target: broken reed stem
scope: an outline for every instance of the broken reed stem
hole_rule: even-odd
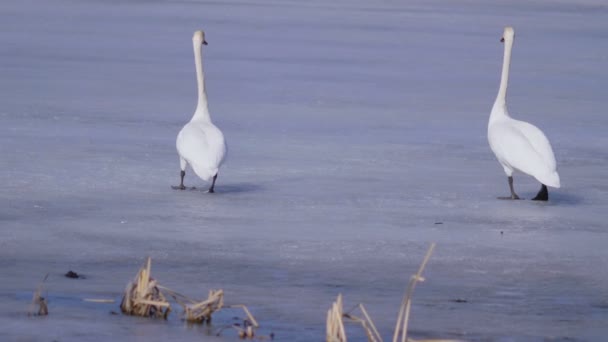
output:
[[[238,332],[238,334],[239,338],[243,339],[247,338],[252,339],[255,335],[255,333],[253,329],[253,326],[249,325],[244,328],[236,327],[238,326],[233,326]]]
[[[83,300],[84,302],[101,303],[113,303],[116,301],[113,299],[107,299],[89,298],[84,298]]]
[[[210,290],[208,298],[206,300],[198,302],[163,286],[158,286],[165,292],[171,296],[177,303],[181,305],[184,311],[184,319],[189,322],[202,323],[211,321],[212,314],[224,308],[240,308],[244,311],[247,318],[243,328],[234,325],[228,326],[238,331],[239,338],[253,338],[255,334],[254,328],[258,328],[259,324],[246,306],[241,304],[229,305],[225,306],[223,300],[223,290]],[[218,336],[227,326],[218,331]]]
[[[375,336],[378,341],[382,342],[382,339],[371,318],[367,312],[363,304],[359,304],[359,307],[364,316],[366,320],[369,324]]]
[[[359,323],[365,332],[367,336],[368,340],[368,342],[381,342],[381,340],[377,340],[368,326],[365,320],[353,315],[349,314],[344,314],[343,317],[347,318],[356,323]]]
[[[161,285],[157,285],[157,287],[165,293],[172,297],[179,304],[183,306],[187,304],[193,304],[197,302],[193,300],[184,295],[181,294]]]
[[[245,313],[249,321],[252,325],[253,327],[258,328],[259,326],[258,322],[255,319],[246,306],[241,304],[237,304],[233,305],[225,306],[228,308],[242,308]]]
[[[346,337],[343,318],[346,318],[361,325],[367,336],[369,342],[382,342],[382,339],[375,325],[366,310],[363,304],[359,304],[347,312],[343,312],[343,303],[341,293],[328,312],[327,329],[327,342],[332,341],[333,342],[337,341],[341,342],[346,341]],[[363,314],[364,318],[358,317],[350,313],[350,312],[358,308]]]
[[[342,318],[343,312],[342,296],[343,295],[339,294],[336,301],[332,305],[327,314],[326,331],[326,342],[346,342],[347,340],[344,327]]]
[[[371,318],[362,303],[346,313],[343,313],[343,305],[342,296],[340,293],[337,299],[328,311],[326,326],[326,338],[327,342],[346,342],[346,335],[344,330],[343,317],[361,324],[367,335],[369,342],[382,342],[382,339]],[[400,308],[393,338],[393,342],[398,342],[399,335],[401,337],[401,342],[407,342],[407,331],[411,306],[411,300],[416,283],[424,281],[422,274],[434,250],[436,244],[432,242],[419,268],[417,273],[412,276],[409,282]],[[350,314],[350,311],[358,307],[363,314],[364,319],[358,317]],[[439,341],[449,341],[447,340],[436,340]]]
[[[364,330],[368,338],[368,342],[382,342],[382,338],[376,328],[371,318],[367,312],[363,304],[359,302],[359,304],[352,308],[347,312],[342,314],[342,318],[347,318],[355,322],[360,324]],[[357,308],[363,313],[364,319],[351,314],[351,312],[357,309]]]
[[[436,244],[432,242],[421,264],[417,273],[411,277],[400,308],[392,342],[398,342],[399,335],[401,332],[401,342],[407,342],[407,331],[411,305],[411,300],[416,284],[423,281],[422,273],[434,250]]]
[[[28,315],[31,316],[37,315],[38,316],[44,316],[48,315],[48,304],[46,299],[41,295],[44,290],[44,283],[50,274],[46,274],[45,276],[39,285],[33,295],[32,302],[28,311]],[[35,314],[36,308],[37,305],[39,310]]]
[[[187,321],[198,322],[207,322],[211,321],[211,317],[213,313],[219,310],[223,307],[223,290],[210,290],[208,298],[202,302],[184,305],[184,308]]]
[[[134,280],[127,285],[120,307],[123,313],[136,316],[151,317],[149,316],[167,318],[170,311],[171,311],[170,304],[160,290],[157,281],[151,278],[151,258],[148,257],[145,265],[139,271]]]
[[[120,307],[123,313],[127,314],[148,317],[153,316],[166,318],[171,310],[170,304],[164,294],[172,297],[184,310],[184,319],[189,322],[201,323],[210,322],[213,313],[221,310],[224,306],[224,293],[222,289],[209,291],[208,298],[202,301],[196,301],[166,287],[159,285],[157,281],[151,278],[151,259],[148,258],[145,265],[140,269],[134,280],[127,285]],[[229,308],[241,308],[245,313],[247,317],[244,322],[244,328],[233,327],[239,331],[239,337],[244,338],[253,338],[255,334],[255,328],[259,328],[259,324],[245,305],[238,304],[229,306]]]

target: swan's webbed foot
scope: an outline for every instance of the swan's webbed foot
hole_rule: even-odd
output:
[[[180,172],[180,185],[178,186],[170,186],[175,190],[184,190],[187,188],[184,186],[184,182],[185,172],[186,171],[182,170]]]
[[[188,187],[181,185],[179,186],[171,186],[172,189],[177,190],[196,190],[197,188],[193,186],[194,187]]]
[[[521,198],[516,194],[514,194],[510,196],[505,196],[497,197],[497,199],[504,200],[521,200]]]
[[[541,184],[541,188],[536,196],[531,200],[538,201],[548,201],[548,190],[546,186],[547,185]]]

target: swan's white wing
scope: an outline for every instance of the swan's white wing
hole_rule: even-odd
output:
[[[216,174],[224,159],[226,152],[226,146],[222,132],[215,126],[209,123],[198,123],[190,122],[184,126],[178,135],[176,145],[179,155],[189,163],[196,174],[203,179],[207,181]]]
[[[503,166],[519,170],[534,177],[542,183],[548,185],[556,187],[560,186],[559,179],[555,167],[555,159],[548,141],[542,132],[537,128],[531,125],[520,121],[510,120],[495,124],[490,127],[489,137],[491,146],[497,157]],[[528,124],[523,130],[520,123]]]
[[[517,120],[513,120],[511,123],[527,138],[531,145],[543,160],[546,164],[547,168],[554,171],[556,170],[556,160],[550,143],[544,133],[540,129],[533,125],[529,123],[522,121]]]

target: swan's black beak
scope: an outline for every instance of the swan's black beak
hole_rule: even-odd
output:
[[[500,40],[501,43],[504,43],[504,38],[503,36]]]
[[[202,44],[204,45],[208,45],[207,41],[205,39]]]

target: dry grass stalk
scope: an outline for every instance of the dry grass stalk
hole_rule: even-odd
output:
[[[343,317],[351,320],[355,322],[360,324],[364,330],[367,336],[369,342],[381,342],[382,339],[374,324],[369,315],[362,304],[358,304],[355,308],[359,308],[359,310],[364,314],[364,318],[357,317],[349,312],[343,314]]]
[[[242,328],[239,324],[228,325],[221,328],[217,331],[216,336],[221,336],[222,332],[227,329],[231,328],[237,331],[239,338],[244,339],[252,339],[256,337],[254,328],[246,319]],[[269,336],[257,336],[257,340],[262,340],[273,339],[273,333]]]
[[[412,276],[409,283],[404,296],[400,309],[393,337],[393,342],[398,342],[399,335],[401,335],[401,342],[407,342],[407,333],[411,304],[411,300],[416,284],[423,281],[422,273],[434,250],[436,244],[432,242],[416,274]]]
[[[44,284],[50,274],[46,274],[42,281],[38,286],[36,291],[34,292],[32,302],[28,311],[28,316],[44,316],[48,315],[48,304],[46,298],[42,297],[42,293],[45,289]]]
[[[184,319],[189,322],[200,323],[207,323],[211,321],[212,314],[220,309],[224,306],[223,297],[224,294],[222,289],[218,290],[210,290],[209,293],[208,298],[202,301],[196,301],[170,289],[161,286],[161,289],[170,295],[184,309]]]
[[[327,333],[327,342],[347,342],[344,326],[344,318],[360,324],[366,333],[369,342],[382,342],[382,339],[371,318],[367,312],[363,304],[359,304],[352,309],[345,313],[343,311],[343,303],[341,294],[340,293],[337,299],[332,305],[332,307],[328,312],[327,323],[326,327]],[[361,318],[350,313],[352,311],[357,308],[363,313],[364,318]]]
[[[242,328],[235,326],[233,327],[236,328],[238,330],[238,334],[239,338],[244,339],[250,339],[254,338],[255,334],[254,330],[252,325],[249,325],[244,328]]]
[[[343,318],[343,307],[342,296],[343,295],[339,294],[336,301],[332,305],[327,314],[326,333],[326,342],[346,342],[347,339],[342,318]]]
[[[140,269],[134,280],[127,285],[120,307],[124,314],[146,317],[161,317],[166,319],[171,310],[170,305],[160,290],[157,281],[151,278],[151,259],[148,257],[146,265]]]
[[[217,290],[209,290],[209,294],[207,299],[203,301],[196,303],[192,303],[184,305],[184,311],[185,319],[190,322],[210,322],[213,313],[221,309],[224,305],[223,298],[224,294],[222,289]]]
[[[369,342],[381,342],[383,341],[371,318],[362,303],[354,308],[359,308],[364,317],[364,319],[353,315],[349,312],[343,314],[341,293],[328,312],[326,325],[327,337],[327,342],[347,342],[346,335],[344,331],[343,318],[349,319],[360,324],[366,333]],[[416,284],[423,281],[422,273],[432,254],[436,245],[432,242],[419,268],[417,273],[412,276],[405,293],[400,309],[393,339],[393,342],[397,342],[400,336],[402,342],[460,342],[456,340],[437,339],[427,340],[415,340],[406,338],[411,306],[411,300]]]
[[[245,320],[242,328],[239,324],[234,324],[225,326],[221,328],[216,332],[216,336],[221,336],[222,332],[227,329],[231,328],[237,331],[238,336],[242,339],[253,339],[255,336],[257,340],[265,340],[270,339],[271,341],[274,337],[273,333],[269,336],[256,336],[254,327],[249,321]]]
[[[99,303],[113,303],[116,301],[113,299],[107,299],[89,298],[85,298],[82,300],[86,302]]]
[[[246,306],[241,304],[236,304],[234,305],[229,305],[224,307],[229,308],[240,308],[244,311],[247,318],[243,320],[243,326],[241,327],[235,323],[232,327],[238,331],[238,336],[242,339],[253,339],[255,336],[255,329],[259,327],[257,320],[253,316]],[[269,337],[263,336],[258,336],[258,340],[264,340]],[[269,338],[272,339],[272,337]]]
[[[257,321],[245,305],[239,304],[225,306],[223,300],[223,290],[210,290],[208,298],[206,300],[198,302],[172,290],[161,286],[160,288],[171,296],[177,303],[181,305],[184,310],[184,319],[189,322],[196,323],[209,323],[212,318],[212,314],[224,308],[240,308],[244,311],[247,318],[244,320],[243,327],[236,325],[227,326],[219,330],[217,334],[219,336],[224,329],[231,327],[238,331],[239,337],[243,339],[252,339],[255,335],[255,328],[260,327]]]
[[[258,322],[255,319],[251,313],[245,305],[240,304],[237,304],[233,305],[225,306],[228,308],[241,308],[245,313],[247,317],[247,320],[245,320],[246,324],[249,324],[249,326],[253,326],[254,328],[258,328],[259,326]]]

